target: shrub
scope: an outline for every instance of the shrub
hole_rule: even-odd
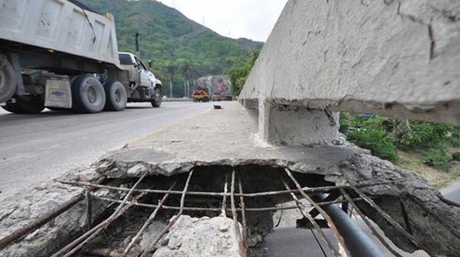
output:
[[[456,161],[460,161],[460,152],[456,152],[458,153],[455,153],[452,155],[452,159]]]
[[[460,128],[458,127],[456,127],[452,133],[451,137],[449,138],[450,144],[454,147],[460,147]]]
[[[441,148],[436,148],[438,149],[433,149],[427,152],[424,157],[424,163],[428,165],[437,169],[444,170],[446,171],[449,170],[450,163],[452,160],[451,156],[448,154],[446,150]]]
[[[374,129],[358,129],[353,131],[348,134],[348,140],[354,143],[360,147],[370,150],[372,154],[381,158],[389,161],[396,162],[399,158],[397,154],[396,148],[389,136],[384,130]]]
[[[397,137],[398,138],[397,142],[398,146],[404,149],[418,149],[437,148],[440,143],[448,142],[448,138],[450,133],[454,131],[454,127],[449,125],[429,123],[423,122],[409,122],[404,124],[405,129],[399,129]]]

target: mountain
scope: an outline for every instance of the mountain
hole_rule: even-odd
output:
[[[135,33],[141,33],[140,42],[141,58],[145,60],[153,59],[155,68],[161,71],[168,61],[176,62],[176,60],[189,60],[193,65],[200,75],[221,74],[236,63],[244,61],[250,56],[249,52],[253,49],[260,49],[264,44],[260,42],[255,42],[248,39],[233,39],[224,37],[201,25],[189,19],[178,11],[159,2],[151,0],[128,1],[124,0],[78,0],[82,3],[100,13],[110,13],[114,15],[116,24],[118,41],[120,51],[134,52],[135,46],[134,41]]]

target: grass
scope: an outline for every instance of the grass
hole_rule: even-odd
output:
[[[423,161],[423,153],[413,152],[407,152],[399,150],[398,151],[400,158],[397,165],[402,168],[416,173],[427,179],[429,184],[435,188],[440,189],[446,187],[458,179],[460,175],[460,162],[456,161],[453,161],[449,171],[442,171],[431,167],[426,165]]]

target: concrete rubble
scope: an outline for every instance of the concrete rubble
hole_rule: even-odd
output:
[[[210,217],[194,218],[187,216],[181,216],[177,223],[173,227],[163,241],[161,247],[155,252],[154,257],[240,257],[240,250],[238,238],[236,236],[235,226],[232,219],[223,217],[209,218]]]

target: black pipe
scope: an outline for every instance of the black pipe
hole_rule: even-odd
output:
[[[357,225],[338,205],[330,205],[322,207],[328,214],[331,218],[340,233],[344,239],[347,247],[353,257],[385,257],[381,250],[375,244]],[[326,196],[318,196],[318,198],[326,199]]]

